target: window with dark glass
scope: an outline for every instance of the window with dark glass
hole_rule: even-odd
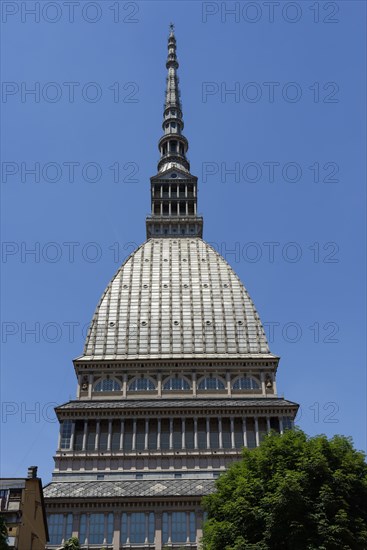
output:
[[[170,425],[169,419],[166,419],[166,418],[161,420],[161,449],[167,449],[169,448],[170,430]]]
[[[132,449],[133,429],[133,421],[130,419],[125,420],[124,436],[123,441],[124,451],[131,451]]]
[[[222,418],[222,440],[223,448],[231,448],[231,436],[230,419],[228,418]]]
[[[256,390],[260,389],[260,386],[258,382],[252,377],[241,377],[236,380],[233,385],[233,389],[236,390]]]
[[[154,391],[156,388],[154,383],[150,378],[146,377],[139,377],[141,378],[136,378],[131,382],[130,383],[128,387],[129,391]]]
[[[121,385],[117,380],[110,378],[105,378],[101,379],[95,384],[94,389],[95,392],[106,392],[121,391]]]
[[[224,390],[225,386],[223,382],[219,379],[215,377],[205,377],[199,381],[198,388],[200,390]]]
[[[219,448],[219,438],[218,423],[218,419],[216,418],[211,418],[210,421],[210,448],[215,449]]]
[[[206,449],[207,447],[207,439],[206,424],[206,420],[202,418],[199,418],[197,424],[198,445],[199,450],[200,449]]]
[[[102,451],[107,450],[108,440],[108,421],[103,419],[100,423],[99,445],[99,450]]]
[[[84,429],[84,421],[76,421],[75,425],[74,446],[74,450],[78,451],[82,450],[83,445]]]
[[[69,420],[64,420],[61,425],[61,444],[60,442],[61,449],[68,449],[70,448],[70,444],[72,428],[72,422]]]
[[[144,450],[145,444],[145,420],[141,419],[138,419],[136,423],[136,449],[139,450]]]

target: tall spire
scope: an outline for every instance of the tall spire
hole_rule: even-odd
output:
[[[169,237],[176,236],[186,237],[191,236],[202,237],[203,220],[197,213],[197,178],[190,173],[190,164],[187,158],[188,142],[186,138],[182,133],[184,126],[177,71],[179,65],[176,53],[176,40],[174,32],[174,26],[171,22],[168,40],[168,54],[166,64],[168,73],[162,126],[164,134],[160,139],[158,145],[160,156],[157,175],[151,178],[151,215],[146,219],[147,238],[165,236]]]
[[[177,74],[177,70],[179,66],[176,53],[176,40],[174,32],[174,26],[171,22],[170,27],[170,33],[168,39],[168,54],[166,64],[167,72],[167,83],[162,126],[164,133],[159,142],[159,148],[161,156],[158,166],[158,172],[164,172],[174,164],[176,167],[188,172],[190,169],[190,165],[186,157],[188,146],[188,140],[181,134],[184,127],[181,102],[180,98],[179,81]]]

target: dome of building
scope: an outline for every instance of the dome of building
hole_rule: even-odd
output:
[[[259,316],[247,291],[231,267],[213,248],[200,238],[153,238],[148,240],[133,253],[118,270],[103,294],[94,314],[86,341],[83,358],[93,360],[214,358],[249,357],[270,356],[269,348]]]

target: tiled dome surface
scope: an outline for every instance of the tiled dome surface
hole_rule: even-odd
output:
[[[96,309],[86,341],[83,359],[128,359],[235,358],[242,355],[259,356],[270,353],[262,324],[253,303],[241,282],[227,262],[210,246],[200,238],[159,238],[148,240],[133,253],[120,268],[106,289]]]

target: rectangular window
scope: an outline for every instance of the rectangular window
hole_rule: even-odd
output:
[[[230,419],[228,418],[223,418],[222,421],[222,435],[223,449],[227,449],[231,448],[231,440],[230,423]]]
[[[96,424],[93,420],[93,422],[89,422],[88,426],[87,443],[87,450],[92,451],[95,449],[96,429]]]
[[[270,424],[271,430],[273,430],[279,433],[279,419],[276,417],[271,417],[270,420]]]
[[[235,418],[234,421],[234,432],[235,446],[237,449],[243,447],[243,426],[242,419],[240,418]]]
[[[48,525],[50,541],[50,544],[57,545],[61,544],[63,540],[64,528],[64,514],[50,514],[48,517]]]
[[[9,490],[0,490],[0,510],[2,511],[7,509],[9,494]]]
[[[186,448],[189,449],[193,449],[194,447],[194,423],[193,419],[186,419],[185,422],[185,436]]]
[[[145,421],[141,419],[138,419],[136,425],[136,449],[139,450],[144,450],[145,442]]]
[[[128,533],[127,526],[127,514],[125,513],[123,513],[121,519],[121,523],[120,542],[122,544],[126,544],[127,540]]]
[[[120,449],[120,435],[121,425],[120,421],[116,420],[114,420],[112,424],[112,430],[111,447],[111,451],[115,451]]]
[[[113,513],[109,513],[107,516],[107,544],[112,544],[114,529],[114,518]]]
[[[198,436],[198,448],[201,449],[206,449],[207,447],[207,439],[206,424],[206,420],[202,418],[198,420],[197,424]]]
[[[105,521],[104,518],[104,514],[98,513],[94,514],[90,514],[89,519],[89,531],[88,542],[91,544],[103,544],[104,540],[104,525]]]
[[[187,539],[187,521],[185,512],[173,512],[171,515],[171,530],[172,532],[171,539],[173,543],[185,543]]]
[[[190,542],[196,542],[196,519],[195,514],[194,512],[190,512]]]
[[[162,419],[161,422],[161,449],[168,449],[169,447],[170,432],[169,428],[170,428],[169,424],[169,419]]]
[[[74,450],[78,451],[82,450],[83,441],[84,429],[84,422],[82,421],[77,421],[75,427],[74,446]]]
[[[65,539],[66,540],[70,539],[72,536],[72,531],[73,515],[71,514],[67,514],[66,519]]]
[[[154,513],[150,513],[149,515],[148,524],[148,531],[149,529],[148,537],[148,541],[151,545],[152,544],[154,543],[155,535],[155,518]]]
[[[139,543],[144,543],[145,541],[146,513],[132,513],[130,516],[130,543],[134,544]]]
[[[288,429],[292,429],[293,425],[293,422],[291,417],[284,417],[282,418],[283,422],[283,428],[284,430]]]
[[[62,422],[61,427],[61,449],[65,449],[65,450],[70,448],[70,444],[72,428],[72,423],[70,420],[66,420]]]
[[[162,520],[162,542],[167,544],[169,536],[168,523],[168,513],[163,513]]]
[[[259,433],[260,441],[262,441],[267,434],[267,425],[266,418],[261,417],[261,418],[258,419]]]
[[[256,446],[255,424],[253,418],[248,418],[246,419],[247,427],[247,444],[248,448],[255,448]]]
[[[210,419],[210,448],[215,449],[219,448],[219,439],[218,424],[218,420],[217,418],[214,418]]]
[[[103,451],[107,450],[108,436],[108,422],[106,421],[101,421],[100,424],[99,445],[99,450]]]
[[[149,423],[148,444],[148,449],[153,450],[157,449],[157,420],[153,419],[150,419]]]
[[[131,451],[132,449],[132,444],[133,424],[131,419],[125,421],[124,442],[124,451]]]
[[[173,420],[173,448],[176,449],[181,449],[182,447],[182,424],[181,419],[177,418]]]
[[[87,519],[86,514],[81,514],[80,518],[79,535],[79,540],[80,544],[85,544],[86,535],[87,531]]]

